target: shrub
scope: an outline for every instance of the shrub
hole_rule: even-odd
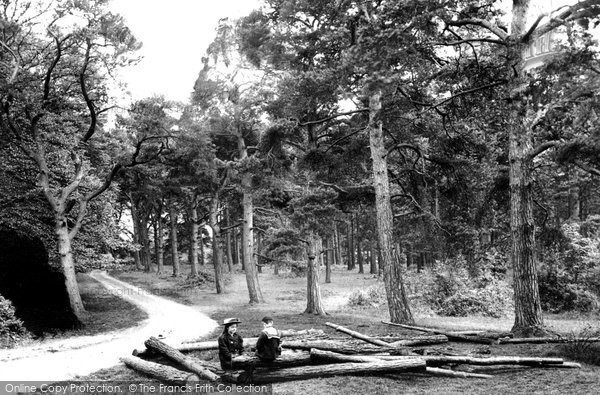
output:
[[[434,274],[431,284],[423,296],[435,313],[444,316],[465,316],[476,314],[493,317],[501,317],[512,309],[512,291],[510,287],[505,281],[496,279],[492,277],[488,278],[484,281],[480,278],[472,279],[464,268],[459,267],[451,270],[441,271]]]
[[[595,365],[600,365],[600,343],[594,342],[591,339],[600,336],[600,329],[589,326],[576,335],[572,333],[568,338],[570,341],[557,347],[558,355],[578,361]]]
[[[0,295],[0,347],[2,348],[11,347],[20,339],[28,336],[28,332],[25,328],[22,321],[15,316],[15,309],[10,301]]]
[[[386,296],[385,291],[382,284],[378,284],[371,286],[364,290],[360,289],[355,290],[349,297],[348,305],[352,306],[373,307],[377,307],[386,301]]]

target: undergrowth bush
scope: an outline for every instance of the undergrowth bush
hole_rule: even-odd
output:
[[[15,316],[15,310],[11,302],[0,294],[0,348],[5,348],[13,346],[18,340],[28,337],[28,332],[25,328],[22,321]]]
[[[577,334],[572,334],[567,337],[570,342],[557,346],[558,355],[567,358],[581,362],[600,366],[600,343],[593,341],[596,338],[600,337],[600,328],[594,328],[589,326]]]
[[[587,313],[597,311],[600,306],[600,238],[598,231],[598,216],[593,216],[583,223],[571,222],[563,224],[560,229],[560,237],[557,237],[558,242],[548,249],[540,266],[539,283],[540,296],[543,309],[553,313],[568,311],[575,311]]]
[[[349,296],[348,305],[352,306],[369,307],[379,307],[383,303],[387,301],[384,287],[382,283],[378,283],[365,289],[357,289]]]
[[[444,316],[458,316],[479,315],[493,317],[501,317],[512,310],[512,290],[508,283],[491,275],[488,271],[482,272],[479,277],[472,278],[464,266],[459,264],[457,265],[447,265],[442,269],[434,269],[429,276],[424,276],[427,286],[423,296],[424,300],[429,304],[435,313]]]

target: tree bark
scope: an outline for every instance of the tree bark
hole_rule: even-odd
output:
[[[173,200],[171,199],[169,203],[170,230],[171,246],[173,273],[174,277],[178,276],[180,272],[180,268],[178,252],[177,224],[177,209]]]
[[[348,270],[354,270],[355,266],[354,245],[354,226],[353,215],[348,222],[347,227],[347,244],[348,266]]]
[[[226,258],[228,267],[228,271],[231,272],[233,271],[233,260],[231,244],[231,233],[234,229],[229,229],[227,230],[225,243],[226,247]],[[227,227],[230,225],[230,220],[229,211],[228,207],[225,207],[224,211],[225,223]]]
[[[356,244],[357,250],[357,258],[359,269],[358,273],[364,273],[363,254],[361,246],[361,241],[362,241],[360,236],[358,236],[359,233],[357,232]]]
[[[199,228],[197,211],[196,202],[194,201],[190,208],[190,220],[189,251],[188,258],[190,266],[190,275],[194,277],[198,276],[198,247],[197,249]]]
[[[394,262],[391,252],[393,219],[390,198],[390,193],[387,162],[387,152],[384,142],[382,122],[380,118],[381,104],[381,92],[377,91],[369,97],[369,126],[370,144],[373,172],[373,183],[375,187],[377,227],[381,251],[384,281],[388,303],[390,318],[392,322],[401,323],[414,323],[404,286],[403,275],[406,269],[405,262]]]
[[[515,76],[509,81],[509,93],[511,97],[508,129],[509,139],[509,156],[510,198],[511,216],[510,220],[512,245],[511,256],[514,276],[513,280],[515,309],[515,321],[512,329],[513,333],[526,337],[543,333],[543,319],[538,284],[538,278],[535,254],[535,228],[533,214],[533,184],[532,169],[533,161],[530,154],[533,149],[533,132],[526,121],[527,99],[521,90],[528,85],[523,66],[523,44],[513,43],[508,48],[507,65]],[[511,30],[511,36],[519,38],[526,33],[526,19],[531,0],[513,0]]]
[[[73,257],[71,239],[69,232],[67,218],[64,216],[57,215],[56,219],[55,230],[57,238],[57,245],[61,268],[64,276],[64,283],[69,298],[69,302],[71,310],[78,320],[80,324],[84,322],[84,317],[86,313],[80,294],[76,277],[75,264]]]
[[[340,234],[337,222],[335,225],[334,223],[334,231],[335,251],[335,264],[337,265],[341,265],[342,263],[341,245],[340,238]]]
[[[326,251],[327,256],[325,272],[325,283],[331,283],[331,266],[333,262],[332,262],[334,258],[334,245],[332,237],[328,237],[327,240],[327,247],[326,245],[327,253]]]
[[[205,258],[206,260],[205,253],[204,236],[203,229],[205,225],[203,225],[199,232],[199,254],[200,252],[199,261],[200,265],[204,266],[205,264]]]
[[[143,359],[131,356],[119,358],[125,365],[132,369],[144,374],[145,375],[163,382],[175,385],[186,385],[190,384],[193,385],[200,381],[199,377],[192,373],[185,372],[169,366],[157,363],[145,361]]]
[[[308,259],[307,266],[307,306],[304,312],[305,314],[326,315],[322,302],[319,280],[321,253],[322,247],[320,238],[311,234],[308,238],[308,246],[307,255]]]
[[[370,241],[370,273],[373,274],[377,274],[378,272],[376,260],[376,258],[375,243],[372,241]]]
[[[150,242],[148,232],[148,212],[138,216],[139,224],[139,233],[141,248],[140,260],[145,272],[150,272],[151,265],[150,254]]]
[[[264,302],[258,279],[254,257],[253,232],[253,199],[251,193],[251,174],[245,174],[242,176],[243,196],[242,200],[243,212],[242,252],[249,297],[249,303],[252,304]]]
[[[219,198],[215,195],[211,201],[211,206],[209,215],[212,231],[212,246],[213,254],[212,254],[215,279],[216,294],[220,294],[224,292],[222,277],[222,271],[223,261],[222,257],[220,227],[218,220]]]
[[[137,270],[142,270],[140,247],[141,246],[140,239],[140,233],[139,226],[140,228],[139,216],[136,204],[133,198],[130,197],[131,206],[130,207],[132,217],[133,229],[133,233],[132,242],[136,245],[136,249],[133,254],[134,258],[134,262]]]
[[[155,251],[157,267],[157,274],[161,274],[164,268],[164,245],[163,234],[162,211],[162,206],[157,209],[156,213],[155,232]]]
[[[407,329],[415,330],[423,332],[443,335],[447,336],[449,340],[469,342],[483,344],[489,344],[493,343],[493,339],[485,337],[475,336],[469,336],[453,332],[429,328],[415,326],[413,325],[399,324],[391,322],[382,321],[382,323],[395,326],[401,327]]]
[[[193,359],[183,354],[179,351],[154,337],[151,337],[144,342],[147,348],[155,351],[171,360],[176,362],[190,372],[194,373],[199,377],[211,381],[215,381],[219,379],[219,376],[209,370]]]

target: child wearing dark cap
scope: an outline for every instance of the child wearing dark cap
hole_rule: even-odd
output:
[[[281,353],[281,345],[280,334],[273,326],[273,318],[267,316],[262,319],[263,329],[256,343],[256,355],[263,363],[269,363],[275,360]]]

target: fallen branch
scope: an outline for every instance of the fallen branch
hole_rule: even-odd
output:
[[[357,342],[347,341],[323,340],[302,340],[298,341],[284,341],[281,346],[286,349],[292,349],[309,350],[313,348],[337,352],[343,354],[359,354],[386,353],[408,354],[410,351],[404,347],[400,347],[391,345],[386,347],[366,344]]]
[[[145,343],[146,347],[157,352],[173,361],[178,363],[187,370],[194,373],[200,377],[211,381],[215,381],[219,379],[219,376],[212,372],[202,365],[190,357],[186,356],[176,349],[168,345],[154,337],[150,337]]]
[[[401,324],[394,323],[385,321],[381,321],[382,323],[390,325],[423,332],[444,335],[450,340],[468,342],[483,344],[493,344],[493,339],[488,338],[480,337],[467,336],[456,332],[444,331],[437,329],[428,328],[409,325]]]
[[[345,355],[318,349],[310,349],[310,356],[316,361],[352,362],[361,363],[372,363],[375,361],[408,361],[412,359],[422,360],[426,358],[399,356],[374,356],[352,355]],[[468,378],[491,378],[492,376],[484,374],[457,372],[451,370],[445,369],[426,367],[425,372],[433,375],[442,376]]]
[[[131,356],[121,357],[120,359],[126,366],[143,374],[160,381],[175,385],[185,385],[199,382],[200,378],[195,374],[186,372],[169,366],[143,360],[139,358]]]
[[[521,344],[528,343],[533,344],[556,343],[562,343],[585,342],[600,342],[600,337],[588,338],[568,338],[546,337],[533,337],[531,338],[523,338],[503,339],[499,339],[498,342],[500,344]]]
[[[488,366],[491,365],[514,365],[537,366],[541,366],[563,364],[564,362],[562,358],[548,358],[526,357],[500,356],[485,358],[481,358],[466,356],[427,356],[423,357],[426,361],[428,366],[435,366],[449,364],[464,364]]]
[[[336,330],[347,334],[353,337],[375,345],[386,347],[391,347],[390,343],[377,339],[371,337],[355,331],[349,329],[345,327],[328,322],[326,322],[325,325],[332,328]]]
[[[261,361],[256,355],[241,355],[232,358],[232,365],[233,369],[242,369],[246,370],[254,368],[267,366],[270,368],[284,368],[307,365],[311,364],[312,362],[309,352],[287,350],[283,350],[282,354],[275,359],[272,363],[266,364]]]

